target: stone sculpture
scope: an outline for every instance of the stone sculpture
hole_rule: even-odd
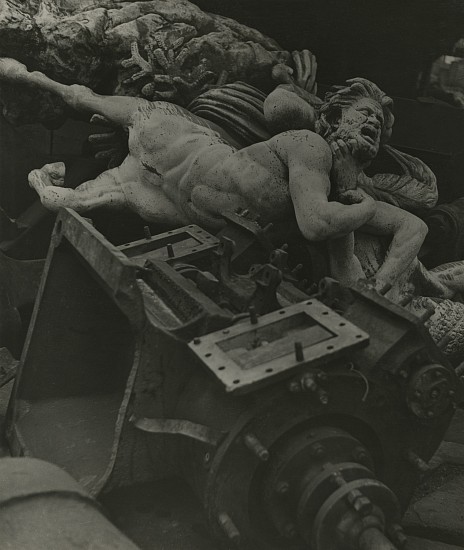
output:
[[[245,80],[265,88],[271,85],[271,67],[279,62],[288,60],[288,53],[282,51],[276,42],[253,29],[225,17],[206,13],[186,0],[156,0],[129,2],[102,0],[26,0],[20,3],[13,0],[3,0],[0,4],[0,55],[16,58],[27,64],[32,69],[39,69],[58,81],[85,85],[108,95],[142,96],[151,99],[167,99],[184,106],[210,85],[228,81]],[[4,114],[13,123],[45,122],[51,125],[59,124],[66,112],[65,104],[55,96],[28,88],[10,87],[4,84],[0,93]]]
[[[377,154],[381,141],[388,138],[393,121],[389,98],[373,84],[362,79],[355,79],[346,87],[329,96],[327,103],[322,106],[318,123],[321,136],[309,129],[292,130],[238,151],[220,128],[171,103],[149,101],[139,98],[99,96],[83,86],[60,84],[37,72],[29,73],[25,66],[13,60],[4,58],[0,62],[0,77],[9,81],[36,86],[55,93],[75,109],[95,113],[129,129],[129,153],[121,166],[108,170],[92,181],[86,182],[74,190],[62,187],[64,180],[64,164],[56,163],[32,172],[29,179],[45,206],[53,210],[66,206],[83,213],[100,206],[115,208],[129,206],[148,221],[178,225],[194,222],[216,230],[223,224],[221,212],[243,208],[254,210],[267,220],[281,220],[295,214],[301,232],[309,240],[328,241],[333,275],[343,282],[352,283],[364,275],[362,268],[352,251],[353,241],[352,232],[362,227],[365,231],[392,237],[390,248],[376,274],[378,286],[393,285],[415,258],[426,234],[426,225],[410,213],[381,201],[375,201],[357,185],[360,178],[366,186],[371,183],[362,171]],[[338,201],[329,201],[331,171]],[[314,126],[314,119],[309,118],[308,127]]]
[[[209,16],[185,0],[176,4],[158,1],[121,3],[31,2],[20,8],[6,0],[0,25],[0,46],[62,81],[76,80],[101,90],[103,81],[111,83],[105,87],[110,96],[97,95],[84,85],[63,85],[37,71],[29,73],[24,65],[6,57],[0,61],[4,113],[17,122],[24,112],[30,122],[30,108],[39,104],[36,119],[48,120],[63,112],[64,105],[96,115],[113,125],[129,129],[129,153],[120,166],[113,156],[113,168],[74,190],[63,187],[65,171],[61,162],[31,172],[30,181],[44,204],[53,210],[65,205],[83,213],[100,206],[132,208],[148,221],[179,225],[194,222],[214,230],[221,226],[223,210],[252,209],[268,220],[284,220],[295,213],[302,235],[311,240],[327,240],[332,274],[343,283],[351,284],[359,278],[375,275],[377,289],[392,288],[388,295],[396,302],[408,296],[433,295],[439,316],[457,305],[451,301],[463,286],[463,271],[459,263],[428,273],[416,258],[427,229],[422,221],[400,208],[432,207],[437,199],[436,181],[430,170],[420,161],[386,146],[393,123],[391,100],[369,81],[356,78],[321,102],[315,95],[316,60],[309,52],[293,53],[294,75],[287,65],[289,55],[261,34],[220,16]],[[379,174],[369,179],[364,171],[383,146],[401,166],[403,175]],[[238,136],[234,134],[237,111],[240,118],[244,105],[251,106],[255,125]],[[278,86],[269,96],[245,83],[224,84],[225,80],[252,79],[254,73],[262,89],[269,89],[270,73]],[[69,33],[73,34],[73,51],[79,51],[76,66],[70,65]],[[415,310],[430,306],[429,299],[414,298],[410,307]],[[107,135],[94,137],[107,155]],[[392,241],[386,250],[379,245],[378,234]],[[13,28],[19,38],[5,43]],[[354,232],[361,228],[368,236],[354,238]],[[225,118],[223,107],[231,107]],[[154,101],[129,96],[141,95]],[[199,116],[205,111],[215,116]]]
[[[393,236],[391,249],[377,275],[380,284],[392,284],[416,256],[425,235],[425,224],[413,215],[382,201],[375,201],[357,186],[358,175],[377,154],[382,137],[388,136],[392,121],[388,99],[376,86],[359,78],[330,98],[327,108],[322,106],[320,121],[326,121],[325,140],[310,129],[300,129],[282,133],[268,140],[238,150],[219,128],[173,104],[126,97],[103,97],[82,86],[60,84],[37,72],[28,73],[26,66],[4,57],[0,62],[0,77],[9,81],[35,86],[55,93],[75,109],[96,113],[129,130],[129,154],[121,165],[105,172],[93,181],[85,182],[74,190],[62,187],[64,180],[64,164],[56,163],[31,172],[29,180],[46,207],[55,211],[62,206],[85,212],[100,206],[119,208],[128,206],[149,222],[179,225],[195,222],[217,230],[223,223],[221,212],[247,208],[272,221],[288,218],[294,210],[300,230],[308,240],[329,240],[335,252],[331,253],[333,274],[343,281],[361,276],[361,268],[351,261],[343,262],[346,236],[363,226],[377,233]],[[329,201],[331,169],[334,175],[337,197],[343,202]],[[335,121],[329,102],[342,115]],[[313,119],[309,119],[308,126],[313,126]]]
[[[354,79],[345,87],[330,95],[317,116],[307,118],[308,129],[288,130],[265,141],[239,149],[233,146],[234,141],[223,129],[211,122],[196,116],[179,106],[161,101],[152,102],[139,98],[99,96],[84,86],[59,84],[38,72],[29,73],[25,66],[12,59],[2,58],[0,62],[0,78],[42,88],[55,93],[74,108],[95,113],[129,130],[129,154],[120,166],[108,170],[92,181],[84,183],[74,190],[63,187],[65,171],[63,163],[48,165],[30,174],[30,182],[46,206],[54,210],[64,206],[85,212],[99,206],[118,208],[129,206],[148,221],[178,225],[194,222],[216,230],[222,225],[221,213],[227,210],[252,209],[268,220],[285,219],[295,214],[301,232],[308,240],[327,240],[332,274],[344,284],[352,284],[367,275],[374,275],[377,290],[393,287],[389,295],[396,301],[403,300],[408,293],[415,297],[410,306],[415,311],[434,305],[439,327],[443,327],[443,317],[450,318],[450,310],[444,316],[443,311],[462,306],[449,301],[464,289],[464,268],[459,262],[434,271],[427,271],[416,258],[426,233],[426,226],[419,218],[394,205],[374,200],[365,190],[375,185],[362,171],[377,154],[382,140],[388,139],[393,121],[389,98],[373,84],[363,79]],[[354,232],[362,228],[365,233],[390,237],[391,243],[373,272],[369,273],[378,254],[367,244],[355,246]],[[432,319],[429,331],[437,336],[440,332]],[[426,293],[438,299],[432,302],[422,297]],[[423,180],[433,187],[433,178],[423,176]],[[335,199],[330,201],[331,178]],[[316,124],[319,134],[312,130]]]

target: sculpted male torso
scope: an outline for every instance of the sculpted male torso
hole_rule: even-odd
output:
[[[207,122],[171,104],[160,102],[139,106],[129,127],[129,156],[119,169],[122,189],[127,196],[137,187],[140,203],[146,203],[145,219],[155,222],[162,221],[173,222],[169,218],[170,213],[161,210],[156,202],[162,197],[171,202],[171,210],[175,209],[177,217],[196,222],[213,229],[223,225],[222,212],[244,208],[257,211],[263,218],[273,220],[288,216],[292,208],[289,192],[288,175],[288,150],[292,149],[295,155],[304,155],[308,148],[322,149],[328,157],[330,152],[326,143],[313,132],[304,131],[294,132],[239,150],[232,146]],[[320,171],[318,160],[315,155],[311,160],[315,171]],[[326,173],[323,184],[325,194],[329,183]],[[144,186],[140,188],[139,181],[144,181]],[[157,188],[160,193],[155,195]]]

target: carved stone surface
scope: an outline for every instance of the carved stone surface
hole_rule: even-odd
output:
[[[211,84],[245,80],[264,88],[269,87],[271,82],[271,66],[288,58],[288,54],[281,51],[276,42],[257,31],[228,18],[204,12],[186,0],[157,0],[133,2],[112,2],[101,0],[28,0],[20,4],[12,0],[2,0],[0,4],[0,52],[2,56],[13,57],[27,64],[30,69],[43,71],[52,78],[64,83],[79,83],[103,94],[114,95],[144,96],[150,99],[168,99],[179,104],[186,104]],[[3,85],[0,96],[7,118],[14,123],[41,121],[51,123],[64,113],[64,104],[48,94]]]

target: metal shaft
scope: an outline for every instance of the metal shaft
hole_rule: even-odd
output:
[[[364,531],[361,535],[359,539],[359,550],[398,550],[385,536],[382,532],[375,528],[369,528]]]

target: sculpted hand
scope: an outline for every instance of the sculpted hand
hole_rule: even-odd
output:
[[[304,50],[300,52],[296,51],[292,52],[292,58],[296,69],[294,69],[283,63],[276,64],[272,70],[272,77],[277,83],[295,86],[313,95],[317,95],[317,86],[316,82],[317,64],[315,56],[308,50]]]
[[[343,140],[339,139],[331,143],[331,147],[333,158],[333,163],[332,167],[331,180],[338,195],[339,194],[351,189],[356,189],[358,184],[358,178],[362,171],[362,167],[353,156],[351,150],[351,143],[347,144]]]
[[[310,93],[316,95],[317,91],[316,75],[317,73],[317,63],[315,55],[308,50],[305,49],[300,52],[298,51],[293,51],[292,56],[295,66],[295,73],[294,78],[295,84]]]
[[[347,205],[354,204],[359,204],[365,201],[369,201],[376,202],[366,193],[360,189],[352,189],[341,192],[337,197],[338,201],[342,203]]]

